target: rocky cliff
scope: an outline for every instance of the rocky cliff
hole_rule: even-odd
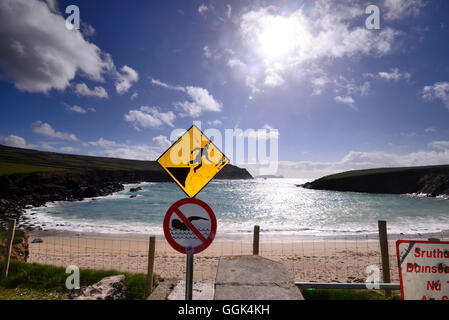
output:
[[[425,194],[430,197],[434,197],[442,195],[449,196],[449,165],[443,165],[441,166],[411,167],[403,168],[391,168],[351,171],[325,177],[303,185],[305,188],[321,190],[342,191],[393,194]]]

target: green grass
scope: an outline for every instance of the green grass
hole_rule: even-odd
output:
[[[0,145],[0,175],[21,174],[27,173],[42,172],[67,171],[90,169],[107,170],[154,170],[161,171],[162,169],[157,165],[155,161],[145,161],[118,159],[101,157],[86,156],[67,154],[63,154],[25,149],[13,148]]]
[[[65,268],[33,263],[28,263],[11,260],[8,278],[4,280],[0,280],[0,299],[65,299],[71,291],[65,288],[66,278],[70,275],[65,273]],[[147,278],[145,274],[125,273],[112,270],[92,270],[80,269],[80,286],[86,286],[91,285],[108,276],[120,274],[125,274],[127,291],[126,296],[126,300],[143,300],[147,298]],[[0,271],[3,267],[3,261],[0,261]],[[152,277],[156,278],[155,273]]]
[[[8,230],[1,228],[0,229],[0,242],[7,240],[8,232]],[[23,238],[24,232],[21,230],[16,230],[15,232],[14,239],[14,243],[16,243],[22,236]]]
[[[3,257],[5,250],[4,246],[2,245],[6,244],[7,239],[8,235],[8,230],[1,228],[0,229],[0,257]],[[20,230],[16,230],[14,236],[13,244],[17,243],[24,234],[24,232]]]
[[[301,289],[301,292],[305,300],[401,300],[400,291],[392,291],[392,297],[386,297],[382,291],[374,290],[365,290],[331,289]]]

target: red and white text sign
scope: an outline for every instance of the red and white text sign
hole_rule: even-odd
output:
[[[401,285],[402,300],[449,300],[449,242],[400,240],[396,244]]]
[[[191,253],[195,254],[200,252],[207,248],[212,242],[215,236],[217,228],[217,223],[216,218],[211,208],[204,202],[195,198],[187,198],[178,201],[171,206],[167,211],[163,224],[164,234],[167,240],[172,247],[179,252],[186,254]]]

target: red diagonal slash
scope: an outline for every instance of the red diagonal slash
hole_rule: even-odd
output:
[[[178,208],[173,209],[178,216],[189,229],[204,243],[208,240],[199,232],[199,231],[183,214]]]

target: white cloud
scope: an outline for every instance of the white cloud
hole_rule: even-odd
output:
[[[203,54],[206,58],[210,58],[212,55],[209,47],[208,46],[204,46],[203,49]]]
[[[142,106],[139,110],[131,110],[126,114],[124,115],[124,119],[129,122],[133,123],[135,129],[137,130],[149,128],[154,128],[161,127],[164,123],[171,127],[174,127],[173,121],[175,120],[175,116],[173,112],[169,111],[165,113],[159,111],[157,108],[153,107]]]
[[[131,95],[130,99],[133,100],[138,97],[138,92],[137,91],[135,92]]]
[[[227,63],[227,66],[231,68],[231,69],[237,67],[244,67],[245,65],[240,59],[232,58],[233,59],[229,59]]]
[[[245,73],[266,86],[279,86],[291,76],[297,77],[297,69],[301,70],[304,77],[308,76],[309,70],[315,70],[308,65],[322,60],[329,61],[357,56],[365,56],[369,55],[382,56],[391,52],[396,37],[399,33],[387,25],[378,32],[367,30],[361,20],[365,18],[364,6],[348,1],[335,3],[325,0],[318,0],[307,6],[307,10],[302,7],[287,15],[280,7],[272,6],[250,11],[242,15],[240,22],[240,30],[242,45],[241,55],[233,58],[242,60],[244,64],[250,64],[252,68],[244,69]],[[248,50],[252,51],[251,61],[247,61],[243,58]],[[319,95],[319,89],[314,93]]]
[[[285,81],[283,78],[279,73],[274,70],[268,70],[264,81],[264,85],[267,87],[277,87],[282,85],[286,82]]]
[[[50,124],[46,123],[43,122],[39,120],[32,124],[32,129],[35,133],[46,136],[46,137],[73,141],[78,141],[78,138],[73,134],[56,131],[52,128]]]
[[[172,144],[168,138],[166,136],[160,135],[161,136],[154,137],[152,140],[156,145],[160,147],[160,149],[164,150],[168,149],[171,145]]]
[[[327,76],[323,75],[316,78],[313,78],[312,81],[311,80],[313,90],[312,95],[317,96],[321,96],[323,90],[327,84],[331,83],[331,82]]]
[[[181,91],[185,92],[185,88],[180,86],[173,86],[163,82],[158,79],[156,79],[152,78],[151,81],[153,85],[160,86],[169,89],[174,90]]]
[[[208,91],[209,90],[203,88],[191,86],[182,87],[180,86],[173,86],[163,82],[157,79],[152,79],[152,84],[163,87],[168,89],[173,90],[184,92],[192,99],[190,101],[176,102],[173,104],[177,107],[183,110],[188,115],[192,117],[197,117],[203,113],[207,111],[212,112],[221,112],[222,108],[222,103],[218,102]]]
[[[82,107],[76,105],[72,106],[68,106],[67,104],[66,109],[66,110],[71,111],[76,113],[85,114],[89,112],[96,112],[96,109],[94,108],[88,108],[86,109]]]
[[[411,74],[407,72],[403,73],[400,72],[399,68],[393,68],[388,72],[380,72],[376,75],[371,73],[365,74],[366,77],[378,79],[383,79],[389,81],[398,81],[402,79],[406,80],[410,80],[411,76]]]
[[[133,146],[123,146],[115,148],[108,148],[100,151],[92,152],[91,155],[103,156],[115,158],[125,159],[142,160],[155,160],[160,156],[160,151],[150,147],[146,145],[137,145]]]
[[[398,68],[394,68],[390,73],[386,72],[379,72],[379,76],[384,79],[389,80],[393,80],[397,81],[401,79],[410,79],[411,76],[410,73],[404,73],[402,74],[400,73]]]
[[[84,114],[88,112],[83,108],[75,105],[73,106],[68,108],[68,110],[78,113]]]
[[[47,4],[49,8],[52,12],[57,12],[59,11],[58,4],[58,0],[45,0],[45,1]]]
[[[117,72],[116,87],[116,89],[117,93],[122,94],[126,93],[131,87],[133,83],[138,81],[139,77],[137,72],[133,69],[130,67],[126,65],[124,65],[121,69],[122,74]]]
[[[99,86],[95,86],[93,90],[89,89],[87,85],[84,83],[78,83],[75,87],[75,92],[80,95],[85,96],[94,96],[99,98],[103,98],[107,99],[108,98],[108,94],[104,87]]]
[[[101,137],[96,141],[89,142],[86,144],[84,145],[91,146],[108,147],[118,146],[118,144],[114,141],[107,140]]]
[[[77,73],[96,81],[103,81],[103,74],[110,71],[111,61],[109,56],[101,52],[100,48],[84,39],[82,33],[77,30],[68,30],[65,26],[65,19],[57,10],[56,1],[20,0],[1,0],[0,6],[0,61],[11,80],[18,89],[23,91],[47,93],[52,89],[62,90],[69,86],[69,82],[74,79]]]
[[[175,105],[185,111],[189,116],[193,117],[197,117],[201,115],[204,111],[215,112],[221,112],[222,104],[214,99],[214,97],[205,89],[199,87],[187,86],[185,88],[186,92],[190,97],[192,101],[176,102]]]
[[[419,151],[403,155],[399,155],[382,152],[350,152],[339,161],[333,162],[323,162],[301,161],[297,162],[285,161],[281,161],[277,163],[278,169],[276,174],[291,178],[309,178],[313,179],[328,175],[346,171],[376,168],[393,167],[426,166],[424,165],[440,165],[449,163],[449,149],[441,151]],[[244,164],[237,164],[246,168],[253,174],[258,175],[259,169],[264,166],[258,164],[252,165]]]
[[[424,0],[384,0],[383,4],[386,9],[385,20],[397,20],[411,15],[416,16],[420,13],[420,11],[425,5]]]
[[[267,124],[265,125],[264,125],[262,129],[255,130],[253,129],[246,129],[245,131],[241,131],[241,132],[237,131],[236,134],[238,136],[250,138],[260,140],[272,140],[270,139],[278,140],[280,136],[279,130],[274,128]]]
[[[4,145],[12,147],[21,148],[27,148],[27,144],[25,139],[19,136],[17,136],[12,134],[7,137],[1,139]]]
[[[204,4],[203,3],[200,7],[199,5],[198,11],[200,15],[205,16],[206,12],[210,9]]]
[[[94,27],[87,23],[83,22],[81,24],[81,32],[83,33],[84,37],[88,38],[93,37],[96,33],[96,31]]]
[[[350,96],[343,96],[345,97],[340,96],[336,96],[335,99],[336,103],[337,102],[351,106],[353,106],[355,104],[355,100]]]
[[[426,133],[434,133],[438,131],[434,128],[432,127],[431,127],[427,128],[425,130]]]
[[[333,82],[336,87],[336,92],[339,93],[343,91],[346,96],[351,96],[355,94],[359,94],[363,96],[365,96],[370,93],[370,88],[371,86],[369,82],[365,82],[360,85],[360,82],[353,79],[349,80],[345,78],[346,77],[340,75],[338,78],[333,81]]]
[[[75,106],[71,107],[69,107],[66,109],[77,113],[87,113],[87,110],[79,106]]]
[[[436,141],[429,143],[429,147],[434,148],[432,149],[449,150],[449,141]]]
[[[449,82],[440,82],[436,83],[432,86],[428,86],[424,87],[422,94],[423,99],[427,101],[431,101],[437,99],[441,100],[448,109],[449,109]]]
[[[207,121],[207,124],[211,126],[218,126],[222,124],[222,121],[217,119],[218,120],[211,121]]]

